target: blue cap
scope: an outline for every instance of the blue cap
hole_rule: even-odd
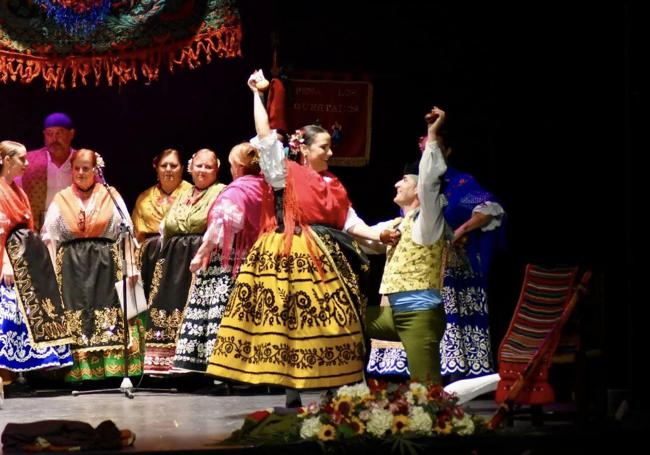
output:
[[[73,123],[69,116],[64,113],[52,113],[46,117],[44,121],[43,128],[46,129],[52,127],[62,127],[68,129],[73,129]]]

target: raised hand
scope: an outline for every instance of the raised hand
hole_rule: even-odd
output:
[[[265,77],[261,69],[258,69],[251,74],[248,79],[247,83],[250,89],[254,92],[262,92],[266,90],[269,86],[269,81]]]
[[[438,132],[444,123],[446,115],[445,111],[435,106],[425,116],[425,120],[428,125],[427,129],[428,133],[428,140],[435,140],[438,136]]]

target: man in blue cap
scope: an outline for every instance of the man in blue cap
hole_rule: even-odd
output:
[[[28,196],[34,216],[36,228],[40,229],[43,223],[45,213],[55,194],[70,185],[72,180],[72,169],[70,159],[72,152],[71,143],[75,134],[73,123],[69,116],[64,113],[57,112],[49,115],[45,118],[43,126],[44,147],[37,150],[29,151],[27,157],[29,164],[22,178],[22,186]]]

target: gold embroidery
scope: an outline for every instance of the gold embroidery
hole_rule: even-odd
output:
[[[114,265],[115,263],[116,269],[116,281],[121,281],[123,277],[122,264],[122,259],[120,253],[120,249],[118,243],[112,243],[110,247],[111,253],[113,260]]]
[[[95,328],[90,340],[90,345],[96,345],[107,344],[113,342],[119,342],[123,341],[122,333],[121,312],[119,308],[106,308],[98,310],[94,310],[95,318]]]
[[[163,269],[165,261],[165,259],[163,258],[157,261],[155,265],[154,270],[152,277],[151,285],[148,303],[148,307],[150,308],[156,297],[158,293],[163,273]]]
[[[55,274],[58,288],[61,296],[63,295],[62,272],[63,258],[64,254],[64,250],[62,246],[60,246],[57,251],[56,255],[55,264]],[[63,302],[64,307],[65,309],[65,302]]]
[[[87,346],[87,338],[83,334],[83,327],[82,310],[66,310],[65,313],[68,326],[71,334],[73,338],[73,343],[80,346]]]
[[[146,333],[146,341],[156,343],[175,343],[177,333],[182,321],[183,314],[181,310],[176,309],[170,314],[165,310],[154,308],[150,308],[149,315],[153,325],[164,330],[160,330],[148,329]]]
[[[29,265],[25,257],[22,242],[12,236],[6,244],[7,253],[11,260],[14,272],[17,302],[28,329],[28,333],[31,341],[35,347],[40,349],[45,347],[65,344],[70,342],[69,331],[63,313],[57,315],[55,306],[50,298],[45,297],[41,299],[37,296],[29,269]]]
[[[105,308],[98,310],[94,310],[94,322],[90,339],[84,332],[84,325],[85,319],[83,315],[83,310],[70,311],[66,311],[66,317],[73,339],[73,343],[80,348],[88,347],[97,350],[123,343],[123,325],[121,315],[121,310],[118,308]]]

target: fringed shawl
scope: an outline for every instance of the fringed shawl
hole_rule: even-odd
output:
[[[30,230],[34,230],[34,222],[28,198],[24,191],[13,182],[9,186],[3,178],[0,178],[0,270],[1,270],[4,254],[5,245],[8,237],[12,230],[17,226],[22,225],[26,225]]]
[[[109,10],[96,17],[90,32],[72,24],[61,23],[48,16],[48,12],[35,3],[24,1],[0,1],[0,82],[30,83],[39,77],[44,80],[46,88],[63,89],[91,83],[98,85],[103,81],[108,85],[120,85],[140,79],[147,84],[157,80],[161,67],[167,67],[170,72],[179,67],[193,69],[215,58],[231,58],[241,56],[242,34],[239,13],[234,0],[151,0],[147,1],[113,1]]]
[[[186,181],[181,181],[177,188],[169,195],[165,194],[160,188],[159,184],[153,186],[144,191],[138,196],[132,216],[136,238],[159,233],[160,228],[160,224],[173,203],[182,192],[190,189],[192,185]]]
[[[243,258],[259,236],[262,201],[263,194],[268,186],[261,175],[247,175],[238,178],[228,185],[217,198],[210,209],[208,216],[208,225],[221,224],[223,231],[223,239],[221,256],[222,268],[226,269],[234,246],[234,262],[232,270],[233,277],[237,274]],[[224,207],[229,202],[236,206],[243,216],[243,225],[240,231],[235,232],[236,228],[233,224],[233,218],[224,213]]]
[[[80,199],[76,192],[76,188],[72,185],[57,193],[52,202],[56,203],[65,224],[72,235],[76,238],[96,238],[102,236],[113,217],[114,204],[112,201],[107,189],[101,184],[95,184],[90,198],[95,200],[88,207],[84,208]]]
[[[318,173],[309,168],[286,159],[287,173],[284,197],[284,225],[286,237],[285,253],[289,252],[296,226],[300,226],[306,237],[307,245],[313,260],[319,266],[320,262],[314,254],[309,224],[322,224],[339,229],[343,229],[348,211],[351,205],[344,187],[334,175],[328,172]],[[274,199],[271,188],[267,185],[263,199],[262,224],[262,232],[268,232],[274,230],[277,226],[275,215]]]

